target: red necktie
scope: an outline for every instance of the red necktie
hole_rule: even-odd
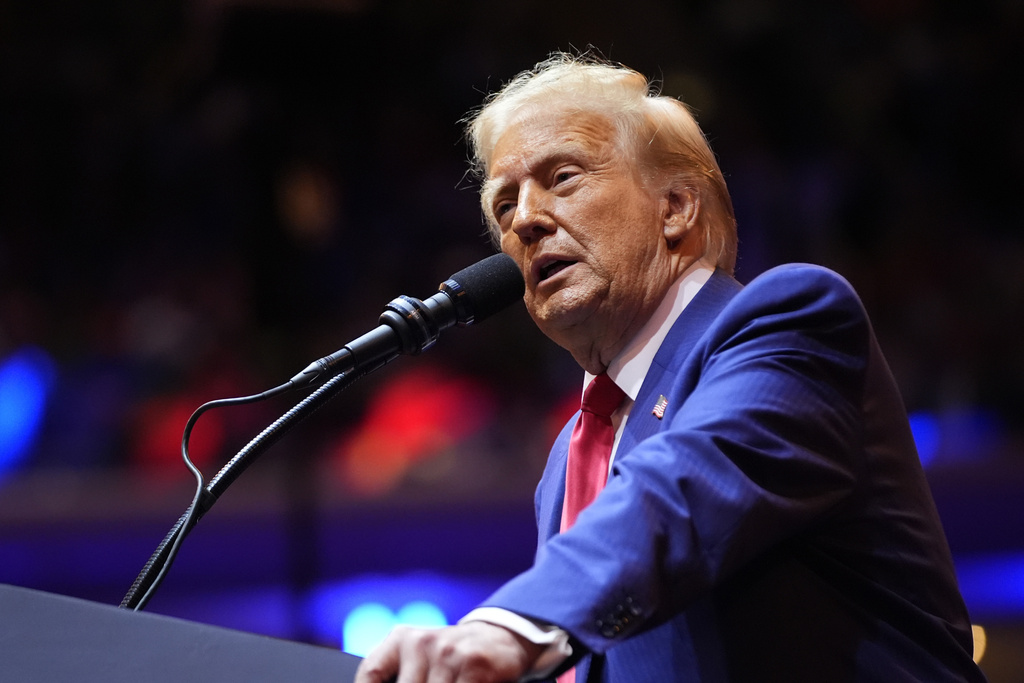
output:
[[[574,524],[579,513],[594,500],[607,481],[608,470],[615,433],[610,416],[621,404],[626,394],[605,374],[597,375],[584,392],[581,408],[581,415],[574,428],[569,447],[566,474],[566,484],[560,531],[564,531]],[[558,677],[558,683],[575,683],[575,668],[565,672]]]
[[[626,394],[605,374],[597,375],[584,392],[581,409],[581,415],[574,428],[568,451],[565,494],[560,531],[564,531],[574,524],[579,513],[594,500],[607,481],[609,463],[615,435],[611,419],[612,414],[621,404]]]

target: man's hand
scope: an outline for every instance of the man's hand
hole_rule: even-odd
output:
[[[512,683],[526,673],[543,650],[543,646],[534,644],[502,627],[479,621],[471,621],[459,625],[438,629],[417,629],[401,626],[395,628],[390,635],[365,658],[357,672],[355,683],[385,683],[393,679],[400,683]]]

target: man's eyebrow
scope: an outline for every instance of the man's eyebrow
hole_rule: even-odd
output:
[[[499,188],[508,183],[501,178],[489,178],[484,181],[481,190],[481,194],[485,196],[496,193]]]
[[[508,188],[514,184],[509,179],[495,178],[488,178],[482,185],[480,194],[481,198],[481,202],[485,209],[489,207],[495,196],[501,192],[505,192]]]

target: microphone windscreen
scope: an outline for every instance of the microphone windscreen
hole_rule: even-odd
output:
[[[519,268],[511,257],[505,254],[495,254],[463,269],[454,274],[440,288],[455,300],[458,313],[458,322],[462,324],[478,322],[506,308],[522,298],[525,290],[525,283]]]

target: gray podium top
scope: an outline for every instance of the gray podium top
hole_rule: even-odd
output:
[[[154,683],[215,681],[220,682],[351,683],[360,658],[334,650],[142,612],[137,612],[65,596],[0,584],[0,675],[5,681],[59,683],[66,681],[86,683]]]

